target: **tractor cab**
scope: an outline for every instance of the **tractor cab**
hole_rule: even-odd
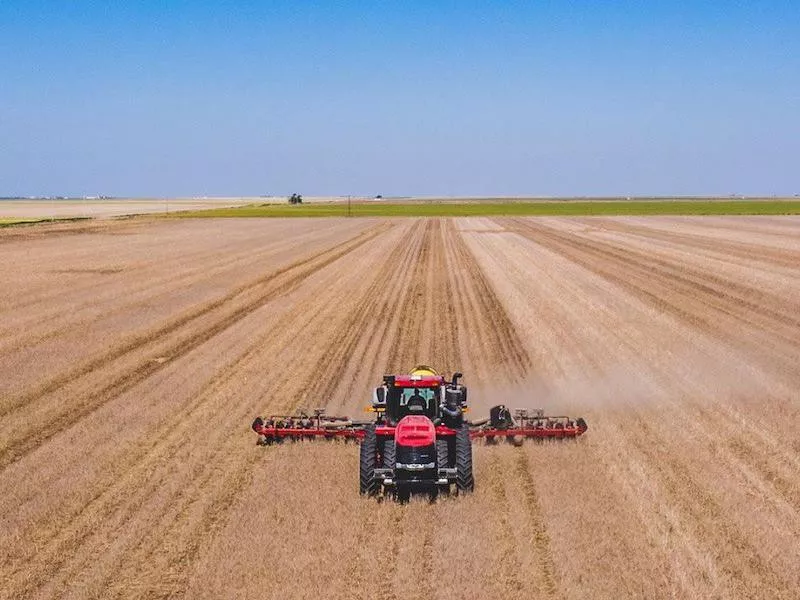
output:
[[[384,375],[384,384],[376,389],[373,399],[373,410],[379,413],[379,420],[390,426],[396,425],[400,420],[409,415],[424,416],[438,425],[443,419],[450,420],[457,414],[458,418],[466,407],[466,388],[458,383],[459,373],[454,374],[452,382],[447,381],[430,367],[418,366],[408,375]]]
[[[439,410],[441,399],[441,390],[444,382],[441,376],[390,376],[385,379],[386,389],[385,418],[391,424],[395,424],[407,415],[415,415],[424,416],[433,421],[439,418]]]

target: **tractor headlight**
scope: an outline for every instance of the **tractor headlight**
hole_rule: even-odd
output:
[[[423,464],[413,463],[396,463],[395,468],[398,469],[413,471],[421,471],[425,470],[434,469],[436,466],[435,462],[432,462]]]

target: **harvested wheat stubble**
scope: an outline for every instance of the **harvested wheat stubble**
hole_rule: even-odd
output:
[[[800,220],[793,218],[661,218],[223,220],[109,223],[100,227],[64,226],[26,236],[1,232],[0,349],[0,582],[0,598],[521,597],[792,598],[800,585],[800,489],[799,384]],[[586,416],[592,430],[577,443],[475,448],[477,490],[472,496],[402,505],[369,501],[357,496],[357,444],[300,443],[257,449],[248,425],[255,414],[322,405],[357,417],[383,372],[405,370],[418,361],[465,372],[475,417],[497,402],[533,405]]]

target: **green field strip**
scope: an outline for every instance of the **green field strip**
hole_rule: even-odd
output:
[[[295,205],[283,204],[256,204],[239,207],[186,211],[169,214],[167,218],[271,217],[341,217],[345,216],[370,217],[410,217],[505,216],[576,216],[703,215],[800,215],[800,200],[762,200],[696,201],[676,200],[672,201],[558,201],[536,202],[517,201],[501,202],[410,202],[400,203],[366,202],[354,203],[348,208],[347,203],[335,203]]]

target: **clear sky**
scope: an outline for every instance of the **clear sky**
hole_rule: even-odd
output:
[[[408,0],[363,2],[173,1],[107,2],[0,0],[0,195],[248,195],[302,193],[306,195],[547,195],[800,194],[800,1],[517,2]]]

